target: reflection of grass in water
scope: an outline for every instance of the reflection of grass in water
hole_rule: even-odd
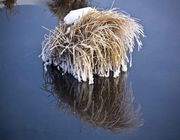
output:
[[[64,18],[66,14],[67,14],[72,10],[73,10],[85,7],[87,6],[87,0],[51,0],[53,1],[48,4],[49,8],[52,13],[60,18],[60,20],[64,21],[63,20]]]
[[[58,99],[60,108],[69,110],[73,114],[77,115],[82,120],[95,127],[98,127],[115,132],[118,132],[125,129],[129,128],[133,128],[142,125],[142,122],[139,117],[139,108],[134,107],[133,99],[132,90],[128,88],[126,84],[127,76],[123,74],[115,79],[111,75],[109,78],[105,78],[95,77],[95,82],[92,86],[87,83],[80,83],[71,76],[67,75],[62,76],[56,69],[50,68],[45,75],[45,82],[44,89],[52,93]]]

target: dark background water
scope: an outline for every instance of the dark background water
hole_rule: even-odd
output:
[[[134,17],[140,19],[145,28],[145,33],[147,37],[143,39],[144,47],[140,52],[135,51],[133,58],[133,67],[129,69],[128,76],[128,81],[131,81],[135,102],[141,104],[144,122],[144,125],[138,129],[128,130],[119,134],[110,132],[102,129],[91,127],[81,121],[79,117],[76,117],[67,111],[57,108],[57,101],[53,96],[49,96],[48,92],[42,89],[44,82],[42,61],[38,56],[41,52],[41,44],[44,34],[48,32],[41,27],[44,26],[51,29],[57,24],[57,20],[45,7],[25,6],[15,8],[12,16],[7,15],[5,10],[0,10],[0,139],[5,140],[19,140],[24,139],[28,140],[63,139],[93,139],[97,140],[102,139],[107,140],[132,139],[167,140],[171,139],[176,140],[180,139],[180,115],[179,111],[180,103],[180,42],[180,2],[177,0],[150,0],[137,0],[139,1],[129,0],[124,1],[120,0],[115,2],[114,6],[129,13]],[[108,8],[112,3],[108,1],[104,1],[95,3],[99,7]]]

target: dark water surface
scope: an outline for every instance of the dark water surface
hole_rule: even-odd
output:
[[[132,0],[121,1],[115,1],[115,7],[127,12],[133,16],[139,18],[144,26],[147,37],[143,39],[144,47],[140,52],[135,51],[133,58],[133,67],[129,69],[129,73],[121,75],[118,79],[105,79],[97,78],[93,87],[86,84],[80,84],[70,76],[59,76],[56,71],[44,74],[41,60],[38,56],[41,52],[41,44],[44,34],[49,32],[41,27],[43,26],[53,29],[57,23],[57,19],[49,12],[47,8],[34,6],[25,6],[15,8],[12,16],[8,15],[5,10],[0,10],[0,140],[57,140],[65,139],[69,140],[73,139],[84,140],[82,139],[93,140],[161,140],[180,140],[180,55],[180,17],[180,2],[177,0],[150,0],[140,0],[136,1]],[[100,7],[108,8],[111,2],[107,1],[95,3]],[[123,129],[121,133],[114,132],[118,127]],[[140,104],[141,110],[138,109]],[[143,118],[144,124],[141,123]],[[124,130],[123,128],[130,128]]]

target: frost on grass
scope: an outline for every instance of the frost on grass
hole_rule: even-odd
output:
[[[132,54],[135,44],[136,40],[137,44],[139,50],[142,46],[142,43],[140,39],[141,36],[144,36],[143,31],[143,27],[139,24],[132,18],[129,17],[129,16],[114,10],[100,11],[95,10],[97,9],[90,9],[84,14],[78,18],[78,22],[69,22],[73,24],[61,24],[54,29],[55,30],[50,30],[48,35],[45,35],[45,38],[42,44],[42,59],[45,63],[45,65],[52,65],[57,66],[58,69],[62,69],[64,73],[68,73],[73,75],[79,82],[83,81],[87,81],[91,84],[93,84],[93,75],[95,74],[102,77],[109,77],[110,70],[114,73],[114,77],[118,77],[121,71],[127,71],[127,65],[129,62],[131,67],[132,59]]]

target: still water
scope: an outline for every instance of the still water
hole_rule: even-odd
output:
[[[61,76],[55,69],[49,68],[48,74],[44,72],[42,61],[38,56],[41,52],[41,44],[45,33],[49,33],[42,26],[52,29],[57,25],[58,21],[46,7],[38,6],[19,6],[13,9],[11,15],[5,10],[0,9],[0,139],[3,140],[58,140],[65,139],[69,140],[73,139],[84,140],[82,139],[93,140],[132,140],[167,140],[171,139],[176,140],[180,139],[180,115],[179,111],[180,103],[180,47],[179,43],[180,35],[180,3],[176,0],[161,0],[157,1],[139,0],[141,1],[128,0],[124,1],[120,0],[115,2],[114,6],[131,14],[132,16],[140,19],[145,28],[145,33],[147,37],[143,39],[144,47],[140,52],[135,51],[133,58],[133,67],[129,69],[128,73],[124,73],[119,77],[115,79],[111,78],[101,78],[95,77],[95,85],[89,85],[85,83],[79,83],[68,75]],[[104,1],[95,3],[97,7],[108,8],[111,2]]]

